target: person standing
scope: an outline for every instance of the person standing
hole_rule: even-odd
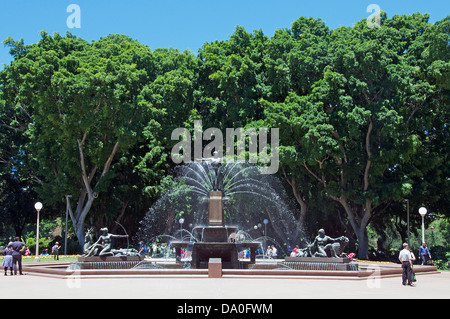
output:
[[[421,260],[422,264],[423,265],[427,265],[428,260],[432,259],[431,258],[431,254],[429,248],[427,247],[425,242],[423,242],[419,249],[419,260]]]
[[[277,257],[277,250],[275,246],[273,245],[271,246],[272,254],[272,258],[276,259]]]
[[[7,269],[10,268],[10,272],[12,276],[13,274],[13,260],[12,255],[13,251],[12,248],[6,248],[4,251],[4,255],[5,255],[3,260],[2,265],[4,268],[4,274],[6,277],[7,273]]]
[[[17,267],[19,270],[19,274],[23,276],[22,269],[22,254],[24,251],[26,247],[25,243],[21,242],[19,237],[15,237],[13,242],[9,244],[8,244],[7,248],[12,248],[13,250],[12,254],[14,267],[14,274],[17,275]]]
[[[412,257],[410,252],[410,248],[408,244],[404,242],[403,246],[403,250],[401,250],[399,256],[399,260],[402,265],[402,283],[405,287],[406,284],[413,287],[414,286],[411,281],[412,273],[412,268],[411,261]]]
[[[52,253],[54,257],[54,260],[59,260],[59,250],[61,247],[58,242],[55,242],[55,244],[52,248]]]
[[[139,250],[138,252],[139,256],[145,256],[147,252],[147,246],[142,242],[144,241],[140,241],[139,243],[140,247],[139,245]]]
[[[267,257],[272,257],[272,250],[270,245],[268,245],[266,252],[267,253],[265,253]]]
[[[411,282],[416,282],[416,280],[414,270],[414,263],[416,260],[416,258],[413,252],[410,249],[411,259],[410,257],[411,268],[411,272],[410,274],[411,278]]]

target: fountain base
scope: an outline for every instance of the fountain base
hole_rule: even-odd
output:
[[[193,244],[191,268],[196,269],[207,269],[210,258],[220,258],[222,261],[222,268],[227,269],[238,269],[239,265],[237,245],[235,243],[221,242],[199,242]]]
[[[144,256],[92,256],[88,257],[78,257],[78,266],[82,269],[130,269],[132,268],[144,259]]]
[[[358,266],[352,262],[352,258],[341,258],[319,257],[286,257],[284,262],[282,264],[287,267],[296,270],[323,270],[346,271],[358,271]]]

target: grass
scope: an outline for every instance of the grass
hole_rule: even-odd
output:
[[[40,255],[39,257],[41,262],[48,262],[73,261],[77,261],[80,255],[61,255],[59,256],[59,260],[54,260],[54,259],[53,255]],[[36,256],[33,255],[29,256],[22,256],[22,261],[23,263],[34,262],[35,257]],[[1,256],[0,259],[0,265],[3,261],[3,256]]]

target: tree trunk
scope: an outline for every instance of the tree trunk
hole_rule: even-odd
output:
[[[368,241],[367,228],[366,230],[367,225],[365,226],[360,226],[358,230],[358,231],[355,232],[357,237],[358,243],[358,259],[367,260],[368,258],[368,251],[369,245]]]
[[[300,206],[300,213],[298,218],[298,222],[299,222],[301,226],[305,225],[306,216],[308,208],[308,204],[304,201],[302,193],[301,193],[299,188],[296,183],[295,176],[292,175],[290,178],[286,173],[284,169],[284,167],[282,167],[283,174],[285,178],[285,179],[291,187],[294,196],[297,202]]]
[[[81,249],[85,243],[84,236],[85,238],[84,227],[84,222],[89,211],[93,203],[94,199],[98,197],[98,193],[94,191],[103,179],[105,175],[109,170],[113,159],[119,147],[119,141],[116,142],[108,158],[105,163],[102,173],[94,187],[90,185],[97,170],[97,166],[93,167],[87,175],[83,147],[87,134],[85,133],[82,140],[77,140],[79,149],[82,185],[80,195],[77,204],[77,208],[74,215],[69,203],[69,212],[80,247]]]
[[[77,206],[76,212],[77,213],[73,214],[70,203],[68,206],[69,210],[69,214],[71,218],[73,225],[79,244],[81,249],[84,245],[85,241],[84,222],[87,215],[94,201],[94,197],[89,196],[85,204],[83,192],[82,190]]]
[[[368,240],[367,229],[372,211],[372,202],[367,198],[365,205],[355,205],[351,206],[347,199],[343,196],[338,198],[334,196],[329,196],[338,202],[342,205],[346,212],[348,216],[352,228],[356,235],[358,243],[358,259],[368,259],[368,250],[369,246]]]

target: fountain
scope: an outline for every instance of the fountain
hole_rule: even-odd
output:
[[[275,176],[261,174],[258,166],[243,162],[223,162],[216,155],[212,158],[205,158],[177,167],[178,174],[173,187],[168,191],[154,204],[141,222],[141,227],[137,235],[138,239],[150,244],[161,235],[161,229],[165,229],[164,234],[172,234],[180,239],[167,241],[169,246],[175,248],[177,261],[191,262],[189,268],[204,268],[207,258],[223,258],[225,268],[247,268],[248,264],[254,264],[256,257],[255,250],[259,248],[265,249],[267,243],[275,244],[282,256],[288,254],[287,249],[280,242],[291,246],[304,236],[303,229],[282,194],[283,187]],[[270,230],[274,236],[268,236],[266,227],[257,226],[264,219],[270,222]],[[182,228],[178,231],[175,222],[179,218],[183,219],[190,231]],[[236,255],[246,249],[250,251],[249,258],[244,261]],[[180,256],[182,250],[187,251],[188,258]],[[189,233],[188,237],[183,237],[183,233]],[[256,236],[257,240],[251,238]]]
[[[175,248],[175,259],[180,268],[204,269],[208,267],[208,263],[211,258],[220,258],[224,269],[249,269],[334,270],[355,270],[350,258],[339,258],[348,241],[347,237],[332,238],[324,235],[323,229],[313,243],[298,251],[298,256],[286,257],[285,261],[273,260],[256,264],[256,251],[260,248],[265,249],[268,237],[265,229],[263,237],[258,240],[252,240],[248,232],[239,229],[235,224],[242,225],[246,218],[248,227],[251,219],[255,220],[269,217],[272,227],[284,243],[292,244],[303,236],[303,230],[280,194],[283,188],[275,177],[260,174],[258,166],[239,162],[225,163],[216,155],[212,158],[203,159],[180,167],[181,174],[177,185],[162,199],[168,202],[161,207],[174,211],[173,205],[187,198],[185,206],[191,207],[197,204],[204,207],[196,207],[197,211],[207,210],[207,213],[202,212],[196,216],[195,226],[191,222],[192,228],[189,238],[170,241],[169,246]],[[257,213],[242,219],[244,208]],[[239,252],[248,251],[248,259],[239,258]],[[182,257],[182,251],[191,258]],[[146,233],[145,226],[141,232]],[[150,211],[154,213],[162,209]],[[243,196],[239,202],[238,196]],[[271,243],[277,243],[272,238]],[[278,244],[279,249],[284,247]],[[227,215],[229,222],[225,221]],[[203,216],[207,216],[205,222]],[[154,221],[159,219],[152,217]]]
[[[225,226],[224,209],[224,201],[229,199],[224,197],[225,188],[224,183],[226,177],[220,159],[214,158],[210,160],[211,166],[210,175],[204,175],[212,177],[207,180],[210,187],[208,198],[208,217],[206,226],[197,226],[193,228],[193,236],[199,240],[193,243],[182,241],[175,241],[170,243],[176,249],[176,258],[177,262],[181,262],[181,249],[191,249],[192,253],[191,266],[192,269],[206,268],[210,258],[220,258],[222,262],[223,268],[228,269],[247,268],[249,263],[254,265],[256,256],[256,250],[262,244],[259,242],[236,242],[236,234],[238,231],[238,226]],[[250,261],[245,263],[240,263],[238,257],[238,251],[248,247],[250,254]],[[202,192],[208,190],[203,188]]]
[[[71,265],[66,269],[38,265],[26,267],[26,271],[34,273],[59,275],[65,278],[69,276],[110,275],[119,276],[219,276],[325,276],[339,278],[369,278],[375,274],[371,267],[357,265],[342,252],[349,240],[344,236],[333,238],[326,235],[324,230],[320,230],[314,241],[302,249],[297,249],[295,256],[275,259],[270,258],[258,259],[255,252],[258,248],[265,248],[268,240],[279,248],[284,248],[276,241],[287,242],[290,237],[295,242],[305,236],[302,229],[280,195],[280,184],[272,184],[273,180],[272,176],[258,175],[258,166],[237,162],[222,164],[221,160],[211,158],[178,167],[180,174],[173,187],[160,198],[150,209],[143,220],[136,238],[147,243],[162,241],[165,245],[160,258],[135,256],[137,252],[128,248],[115,250],[108,244],[110,238],[128,236],[109,234],[106,229],[95,243],[92,238],[88,238],[84,257],[80,257],[79,262]],[[274,237],[269,237],[265,230],[263,236],[259,236],[262,230],[256,224],[266,217],[270,224]],[[385,266],[377,270],[379,275],[401,274],[401,269]],[[245,248],[250,252],[250,258],[245,259],[240,255]],[[180,230],[173,221],[180,217]],[[420,271],[435,271],[436,268],[428,267]],[[189,225],[187,229],[183,229],[183,222]],[[255,233],[256,240],[251,239]]]
[[[224,222],[223,203],[222,191],[211,191],[209,197],[208,226],[195,226],[194,233],[200,239],[192,244],[184,241],[179,241],[171,242],[171,245],[176,248],[177,261],[181,262],[181,249],[185,249],[189,246],[192,251],[191,269],[206,268],[210,258],[221,258],[224,269],[229,268],[233,269],[240,268],[246,268],[247,263],[240,264],[238,258],[238,249],[249,248],[250,254],[250,264],[255,264],[256,249],[262,244],[259,242],[236,242],[232,235],[237,233],[239,227],[231,226],[226,226]]]

